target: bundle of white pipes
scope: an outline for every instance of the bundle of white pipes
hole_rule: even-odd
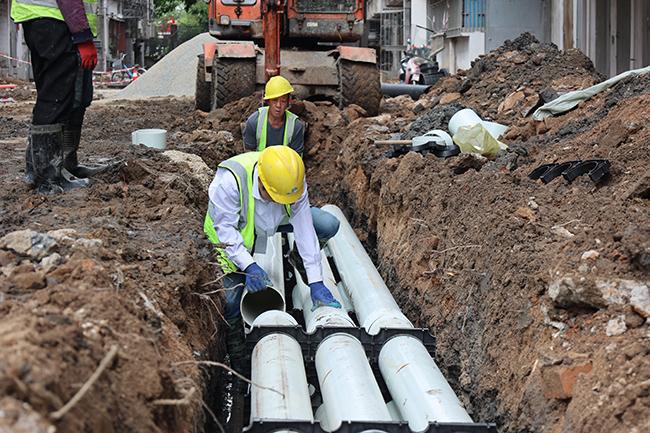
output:
[[[335,333],[324,339],[317,348],[315,362],[323,404],[317,412],[317,418],[325,431],[332,431],[338,429],[344,421],[391,421],[392,419],[375,378],[361,342],[356,338],[346,333]],[[328,307],[320,307],[312,311],[313,305],[310,294],[310,289],[296,271],[296,285],[293,296],[295,306],[302,308],[307,332],[311,333],[318,327],[334,328],[339,327],[355,327],[354,322],[343,309]],[[323,272],[324,283],[335,298],[341,302],[342,298],[338,290],[335,279],[325,254],[321,253],[321,261]]]
[[[421,341],[409,335],[401,335],[391,339],[382,347],[379,357],[379,367],[391,395],[399,410],[402,417],[413,431],[421,431],[427,428],[430,422],[473,423],[471,419]],[[328,246],[333,256],[337,269],[352,302],[361,326],[371,335],[375,335],[383,328],[412,328],[413,326],[401,312],[384,282],[344,215],[338,207],[328,204],[323,209],[340,219],[340,228],[335,237],[329,240]]]
[[[264,337],[256,344],[251,357],[251,380],[254,384],[251,389],[251,419],[313,421],[313,415],[307,379],[300,345],[294,338],[282,333],[274,333]],[[263,313],[254,320],[253,327],[274,326],[297,326],[297,322],[288,313],[270,310]]]
[[[468,423],[472,421],[421,341],[405,333],[392,338],[382,347],[379,356],[379,368],[401,418],[407,420],[412,431],[424,431],[431,422]],[[324,339],[316,351],[315,362],[323,403],[317,412],[317,417],[326,431],[337,430],[343,421],[389,421],[393,419],[384,401],[361,343],[353,336],[343,333],[335,333]],[[252,381],[260,386],[252,386],[251,419],[311,421],[313,416],[301,348],[295,339],[282,332],[264,336],[255,346],[252,356]],[[347,291],[362,327],[372,336],[385,328],[409,329],[414,327],[401,312],[381,277],[341,211],[337,207],[329,205],[324,208],[339,218],[341,225],[338,233],[328,244],[344,287]],[[297,326],[296,320],[282,311],[266,311],[284,309],[284,284],[280,238],[278,234],[268,243],[266,255],[256,256],[256,260],[269,274],[275,286],[271,295],[275,304],[266,304],[248,293],[242,299],[242,313],[252,326]],[[312,332],[318,327],[352,327],[356,325],[343,309],[321,307],[313,311],[309,288],[295,271],[297,283],[293,296],[294,306],[302,306],[307,332]],[[324,282],[338,301],[343,301],[326,257],[322,254]]]

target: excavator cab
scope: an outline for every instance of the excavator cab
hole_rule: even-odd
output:
[[[246,96],[261,88],[269,77],[279,73],[291,82],[299,98],[327,98],[335,100],[341,107],[351,104],[359,105],[371,115],[377,114],[381,97],[379,72],[374,49],[361,47],[365,22],[365,0],[212,0],[209,9],[209,31],[216,39],[214,43],[205,43],[199,59],[197,73],[196,106],[205,112]]]

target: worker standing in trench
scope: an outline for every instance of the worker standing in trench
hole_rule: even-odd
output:
[[[254,260],[252,254],[256,244],[265,244],[264,240],[278,232],[293,231],[305,273],[303,278],[310,288],[311,297],[315,308],[322,306],[342,307],[323,283],[319,242],[325,242],[338,231],[338,219],[335,227],[314,223],[310,209],[304,165],[301,156],[288,146],[271,146],[260,152],[249,152],[238,155],[220,163],[208,190],[209,200],[208,210],[204,222],[204,231],[211,242],[217,246],[217,260],[225,274],[223,281],[226,296],[225,317],[228,323],[227,347],[232,367],[240,372],[245,354],[243,321],[241,317],[240,303],[244,288],[252,292],[265,291],[271,282],[267,274]]]
[[[304,138],[305,128],[303,124],[295,114],[288,110],[294,90],[289,81],[285,78],[279,75],[270,78],[265,85],[264,100],[268,105],[260,108],[249,116],[245,124],[243,135],[245,149],[251,151],[262,151],[269,146],[287,146],[293,149],[302,157],[304,152]],[[337,218],[331,214],[316,207],[310,207],[312,218],[317,232],[331,233],[328,239],[335,235],[340,224]],[[298,269],[305,280],[304,268],[300,256],[294,248],[289,255],[289,262]],[[321,242],[321,249],[325,243]]]
[[[92,38],[97,34],[95,8],[96,0],[12,0],[11,15],[13,22],[22,24],[26,43],[30,51],[33,73],[37,91],[37,97],[33,112],[26,153],[26,181],[42,194],[53,194],[89,185],[88,177],[102,170],[103,166],[90,167],[78,165],[77,156],[83,119],[86,109],[91,103],[93,94],[92,71],[97,63],[97,51]]]

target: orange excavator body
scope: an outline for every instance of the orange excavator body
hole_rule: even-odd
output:
[[[376,112],[381,97],[379,93],[379,73],[376,67],[376,54],[374,49],[360,47],[364,34],[365,14],[365,0],[212,0],[209,5],[209,32],[218,40],[204,45],[204,59],[205,83],[212,81],[212,69],[221,62],[222,81],[213,85],[223,85],[233,74],[231,64],[247,65],[254,61],[256,70],[253,84],[244,86],[237,84],[230,86],[237,93],[225,88],[218,97],[211,97],[211,108],[219,107],[253,88],[260,88],[271,76],[282,74],[297,88],[298,96],[306,97],[321,95],[337,98],[345,105],[356,102],[354,95],[346,98],[341,97],[343,84],[350,91],[353,87],[342,82],[341,59],[351,63],[362,63],[366,66],[371,65],[374,71],[365,66],[352,68],[372,77],[372,102],[360,101],[362,106],[370,104],[369,111]],[[245,67],[241,69],[250,75],[250,68]],[[352,72],[348,71],[345,79],[349,80]],[[215,88],[213,94],[220,93]],[[199,88],[197,82],[197,100]]]

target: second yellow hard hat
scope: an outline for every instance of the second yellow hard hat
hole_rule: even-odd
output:
[[[281,204],[290,204],[295,202],[300,198],[304,191],[305,168],[302,159],[299,154],[287,146],[271,146],[264,149],[261,153],[258,162],[258,172],[260,179],[266,190],[274,201]]]
[[[283,77],[278,75],[270,78],[267,82],[265,87],[264,100],[272,99],[277,98],[284,95],[290,94],[294,92],[293,88],[287,79]]]

